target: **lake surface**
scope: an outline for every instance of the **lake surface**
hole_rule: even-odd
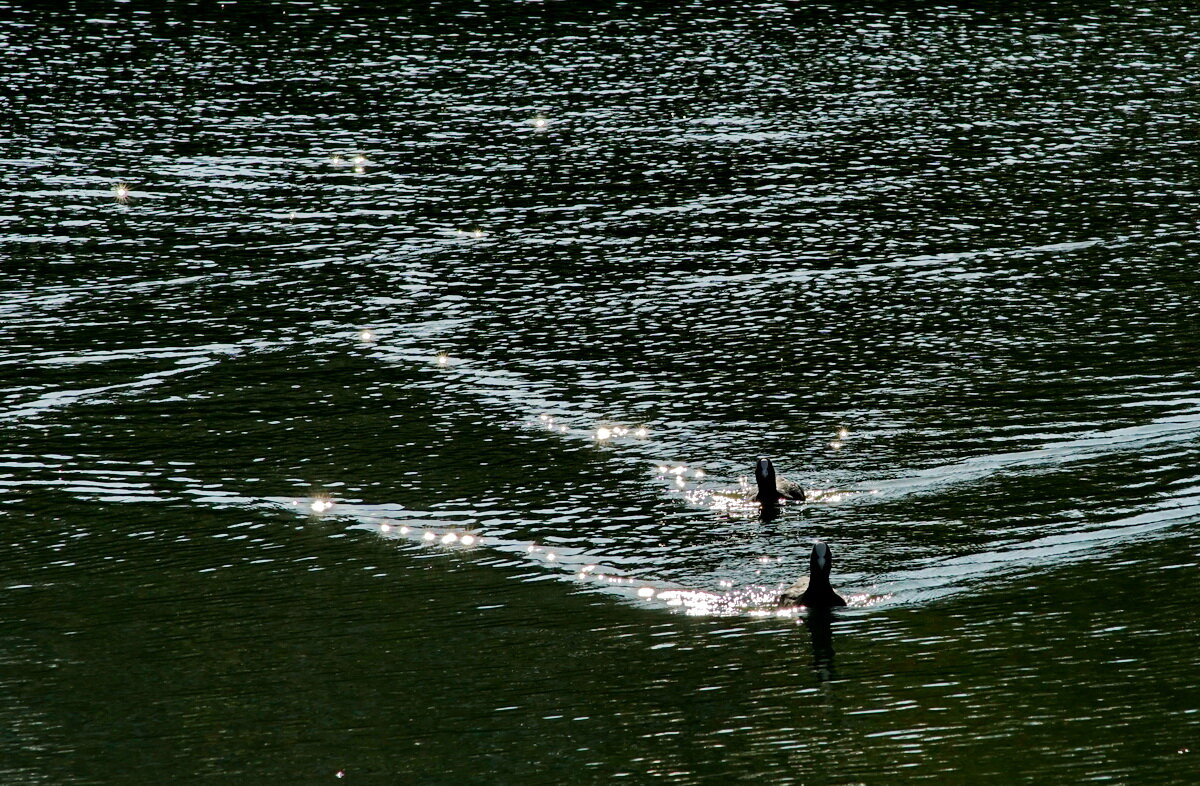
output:
[[[0,208],[0,781],[13,784],[240,783],[1194,783],[1200,780],[1200,531],[1200,16],[1177,3],[1008,5],[802,4],[279,4],[269,9],[235,4],[0,9],[1,161]],[[827,619],[775,613],[773,596],[803,572],[816,539],[832,546],[835,585],[851,602]],[[733,498],[761,454],[807,488],[812,500],[769,517]]]

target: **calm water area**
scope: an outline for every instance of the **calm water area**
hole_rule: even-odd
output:
[[[0,784],[1050,783],[1198,784],[1200,776],[1200,12],[1185,3],[430,2],[356,4],[318,0],[269,4],[0,4],[0,662]],[[831,545],[834,583],[850,604],[828,616],[776,610],[774,596],[804,572],[815,540]],[[809,493],[770,517],[737,497],[760,454]]]

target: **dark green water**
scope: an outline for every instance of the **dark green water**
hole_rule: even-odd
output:
[[[706,3],[683,7],[625,4],[219,5],[0,7],[0,266],[0,783],[191,783],[1194,783],[1200,781],[1200,558],[1200,16],[1178,3],[936,6]],[[770,613],[769,598],[804,569],[813,539],[832,544],[836,585],[852,602],[826,623]],[[763,453],[816,498],[771,518],[718,503]]]

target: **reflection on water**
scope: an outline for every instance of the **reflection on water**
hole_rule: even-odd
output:
[[[244,8],[49,10],[7,6],[0,15],[9,190],[0,196],[0,368],[0,597],[5,619],[0,781],[102,782],[136,762],[144,780],[208,777],[545,782],[608,780],[865,782],[928,779],[1194,782],[1200,710],[1193,681],[1198,459],[1196,216],[1197,19],[1176,5],[966,9],[704,4],[662,9],[453,4],[441,7],[292,5],[266,16]],[[774,608],[818,539],[833,543],[849,607],[826,617]],[[807,501],[764,515],[745,484],[760,454],[805,487]]]
[[[817,609],[809,612],[805,619],[805,624],[810,633],[813,658],[813,670],[819,680],[825,682],[836,680],[837,676],[834,664],[835,652],[833,641],[832,628],[833,611],[827,609]]]

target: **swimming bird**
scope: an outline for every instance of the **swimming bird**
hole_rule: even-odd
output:
[[[776,475],[775,469],[770,459],[761,456],[756,463],[755,472],[757,490],[752,499],[759,502],[765,507],[773,507],[783,500],[805,501],[805,494],[803,488],[794,482]]]
[[[784,607],[802,605],[812,609],[823,609],[847,605],[845,601],[832,587],[829,578],[832,566],[832,552],[824,542],[816,542],[813,547],[810,557],[810,576],[799,578],[793,585],[782,592],[777,601],[777,606]]]

